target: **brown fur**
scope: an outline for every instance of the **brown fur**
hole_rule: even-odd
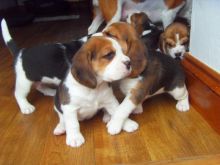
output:
[[[183,87],[185,82],[185,76],[180,64],[170,57],[164,55],[159,52],[153,51],[149,51],[148,62],[148,64],[144,71],[140,76],[142,76],[142,79],[139,79],[139,81],[135,87],[131,90],[131,94],[130,99],[136,106],[144,101],[145,97],[153,94],[157,91],[162,88],[166,91],[170,91],[174,89],[176,87]]]
[[[177,41],[176,40],[176,34],[179,34],[180,43],[183,44],[187,43],[189,39],[189,30],[187,26],[181,23],[176,23],[178,22],[174,23],[173,23],[166,28],[164,32],[164,33],[161,34],[160,39],[160,48],[163,53],[167,53],[167,48],[169,47],[173,47],[175,46]]]
[[[110,60],[102,57],[104,56],[110,52],[115,52],[114,48],[112,47],[112,43],[108,40],[103,37],[92,37],[83,45],[81,49],[77,52],[72,61],[73,65],[71,70],[72,74],[77,81],[86,86],[91,88],[95,88],[97,84],[96,77],[96,75],[103,72],[105,68],[110,62]]]
[[[131,24],[136,30],[139,35],[140,36],[141,36],[143,31],[144,31],[144,24],[149,21],[149,19],[147,15],[145,13],[141,12],[142,13],[134,13],[131,17]]]
[[[99,0],[99,5],[100,9],[105,21],[108,22],[110,21],[115,14],[117,10],[117,0]]]
[[[183,1],[186,1],[184,0],[164,0],[165,3],[168,8],[169,9],[173,9],[180,5],[180,3],[181,5]]]
[[[114,23],[107,28],[103,33],[108,36],[115,38],[120,44],[122,47],[125,54],[126,55],[129,57],[130,57],[131,61],[132,73],[131,71],[130,77],[136,77],[143,71],[147,64],[147,60],[146,55],[147,52],[145,47],[135,30],[132,26],[126,23],[118,22],[120,23]]]
[[[143,79],[139,80],[139,82],[131,91],[131,96],[130,98],[132,102],[136,105],[137,105],[143,102],[146,96],[151,94],[155,92],[155,89],[153,89],[155,85],[160,77],[160,70],[161,66],[159,62],[157,60],[153,60],[149,66],[145,70],[143,74],[142,73]],[[158,69],[157,73],[155,73],[155,70]],[[157,88],[156,90],[158,90]]]

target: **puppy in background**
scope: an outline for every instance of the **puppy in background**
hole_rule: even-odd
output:
[[[172,58],[177,59],[182,59],[186,51],[188,51],[189,41],[189,29],[187,25],[183,23],[179,22],[175,22],[171,24],[170,24],[161,35],[160,38],[159,46],[161,51],[165,54],[170,55]]]
[[[158,45],[160,36],[163,31],[160,29],[154,24],[152,22],[149,18],[146,13],[142,12],[138,13],[136,13],[129,15],[126,21],[134,27],[140,37],[147,48],[151,50],[155,50],[158,49],[159,46]]]

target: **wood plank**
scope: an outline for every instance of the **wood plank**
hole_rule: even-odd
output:
[[[188,158],[175,160],[171,161],[166,161],[150,162],[145,163],[148,165],[197,165],[195,164],[204,165],[219,165],[220,163],[220,156],[218,153],[217,155],[213,155],[203,156]],[[143,164],[145,164],[144,162]]]

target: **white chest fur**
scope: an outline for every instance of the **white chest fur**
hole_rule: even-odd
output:
[[[76,81],[73,77],[71,73],[69,73],[64,83],[69,90],[68,90],[70,97],[70,104],[74,105],[74,106],[77,111],[78,116],[78,120],[81,120],[88,119],[95,115],[99,109],[104,108],[108,101],[112,96],[112,88],[108,86],[108,84],[104,82],[100,84],[94,89],[89,88],[82,85]]]

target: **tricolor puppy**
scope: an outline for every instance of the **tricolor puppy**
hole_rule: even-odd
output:
[[[111,0],[106,1],[102,0],[93,0],[93,7],[95,16],[91,24],[88,29],[88,34],[91,34],[97,31],[99,27],[102,23],[104,20],[107,24],[107,26],[115,22],[117,22],[121,20],[126,20],[128,16],[134,13],[139,12],[145,12],[149,17],[151,21],[156,22],[161,22],[163,23],[163,27],[165,28],[171,23],[172,23],[175,18],[177,14],[190,20],[191,14],[191,12],[192,0],[113,0],[115,1]]]
[[[59,122],[54,131],[55,136],[66,132],[66,144],[72,147],[78,147],[84,143],[84,138],[80,131],[79,120],[89,119],[95,115],[99,109],[104,109],[105,113],[103,120],[105,121],[109,120],[109,116],[113,115],[114,111],[118,106],[119,104],[113,93],[112,89],[109,83],[124,78],[130,74],[133,68],[129,57],[124,54],[122,49],[118,42],[111,38],[102,36],[102,33],[99,33],[89,39],[74,56],[72,60],[72,65],[67,74],[64,80],[59,87],[55,99],[55,110],[58,114],[59,118]],[[125,121],[123,129],[126,131],[131,132],[137,129],[138,127],[137,123],[129,119]]]
[[[152,22],[146,14],[147,13],[141,12],[139,13],[135,13],[129,16],[127,20],[126,19],[127,23],[128,23],[132,25],[140,36],[142,40],[147,47],[149,49],[154,50],[158,49],[158,45],[160,36],[162,32],[162,30],[161,30],[154,24]]]
[[[122,91],[126,96],[111,118],[107,125],[109,134],[119,134],[124,123],[127,119],[130,114],[134,111],[137,113],[141,113],[143,109],[142,108],[142,102],[150,96],[164,92],[166,92],[173,96],[177,101],[176,108],[180,111],[185,111],[189,110],[188,93],[185,84],[185,78],[184,73],[181,67],[178,62],[173,59],[169,56],[165,56],[165,55],[159,52],[153,51],[148,51],[145,47],[145,58],[141,59],[146,61],[144,70],[140,74],[133,78],[126,78],[120,81],[120,87]],[[130,36],[135,34],[135,30],[130,26],[125,23],[114,23],[104,30],[104,32],[106,35],[114,37],[120,43],[126,42],[126,41]],[[139,42],[140,46],[138,47],[144,47],[143,43]]]
[[[188,49],[189,39],[189,31],[188,27],[184,24],[176,22],[170,25],[165,29],[164,33],[161,34],[160,39],[160,50],[164,53],[171,56],[173,58],[182,59],[185,53]]]
[[[73,55],[82,45],[86,39],[86,37],[80,40],[71,41],[71,42],[63,44],[59,43],[51,44],[44,44],[36,46],[31,48],[27,48],[19,49],[14,41],[11,37],[5,20],[3,19],[1,22],[1,26],[3,38],[6,44],[10,50],[14,57],[14,67],[16,75],[15,90],[14,94],[21,111],[24,114],[28,114],[32,113],[35,109],[33,105],[28,102],[27,96],[30,91],[32,85],[35,85],[36,89],[46,95],[53,96],[55,95],[56,89],[59,84],[64,77],[69,67]]]

